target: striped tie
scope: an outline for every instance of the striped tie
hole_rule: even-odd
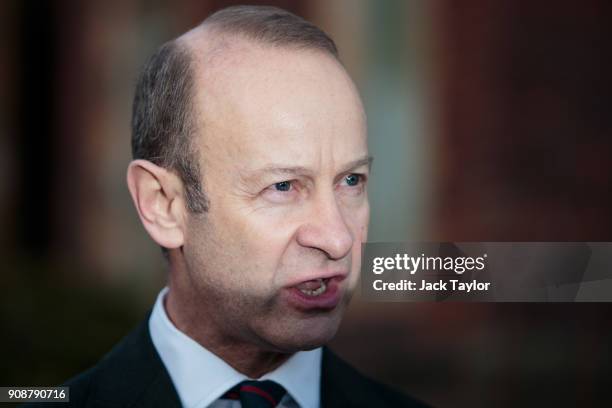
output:
[[[224,394],[221,398],[229,399],[240,400],[242,408],[267,408],[276,407],[286,392],[282,386],[273,381],[267,380],[262,381],[243,381]]]

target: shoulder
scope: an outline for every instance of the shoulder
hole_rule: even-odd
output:
[[[409,407],[420,408],[429,406],[422,402],[410,397],[391,387],[366,377],[325,347],[323,351],[322,374],[322,387],[321,391],[323,407],[365,407],[369,406],[386,407]]]
[[[170,378],[150,338],[147,318],[142,322],[93,367],[63,384],[69,387],[70,402],[67,406],[82,407],[174,407],[180,406],[177,394]]]

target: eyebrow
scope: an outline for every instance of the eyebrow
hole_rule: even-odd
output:
[[[311,175],[313,171],[306,167],[300,166],[269,165],[256,170],[247,178],[259,177],[265,174],[273,174],[287,176],[307,175]],[[367,155],[362,158],[352,161],[346,164],[339,173],[340,174],[345,173],[353,169],[367,165],[369,170],[371,167],[373,160],[372,156]]]
[[[361,167],[366,165],[368,166],[368,170],[370,170],[372,165],[373,160],[373,156],[367,155],[360,159],[358,159],[347,164],[340,173],[344,173],[350,170]]]

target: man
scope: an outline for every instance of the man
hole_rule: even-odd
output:
[[[416,406],[420,404],[360,375],[322,346],[334,336],[358,279],[361,243],[366,240],[369,212],[366,184],[371,160],[367,151],[365,114],[356,88],[339,61],[335,43],[316,26],[278,8],[238,6],[221,10],[187,33],[161,47],[145,67],[139,79],[134,102],[132,146],[134,158],[127,171],[128,186],[140,219],[151,238],[162,247],[169,264],[168,287],[161,292],[149,318],[96,366],[68,383],[72,405],[91,407],[196,407],[281,406],[285,407],[352,406]]]

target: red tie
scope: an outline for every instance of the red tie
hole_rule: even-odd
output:
[[[286,392],[282,386],[271,380],[265,380],[263,381],[244,381],[238,384],[223,395],[222,398],[229,399],[240,400],[242,408],[267,408],[276,407]]]

